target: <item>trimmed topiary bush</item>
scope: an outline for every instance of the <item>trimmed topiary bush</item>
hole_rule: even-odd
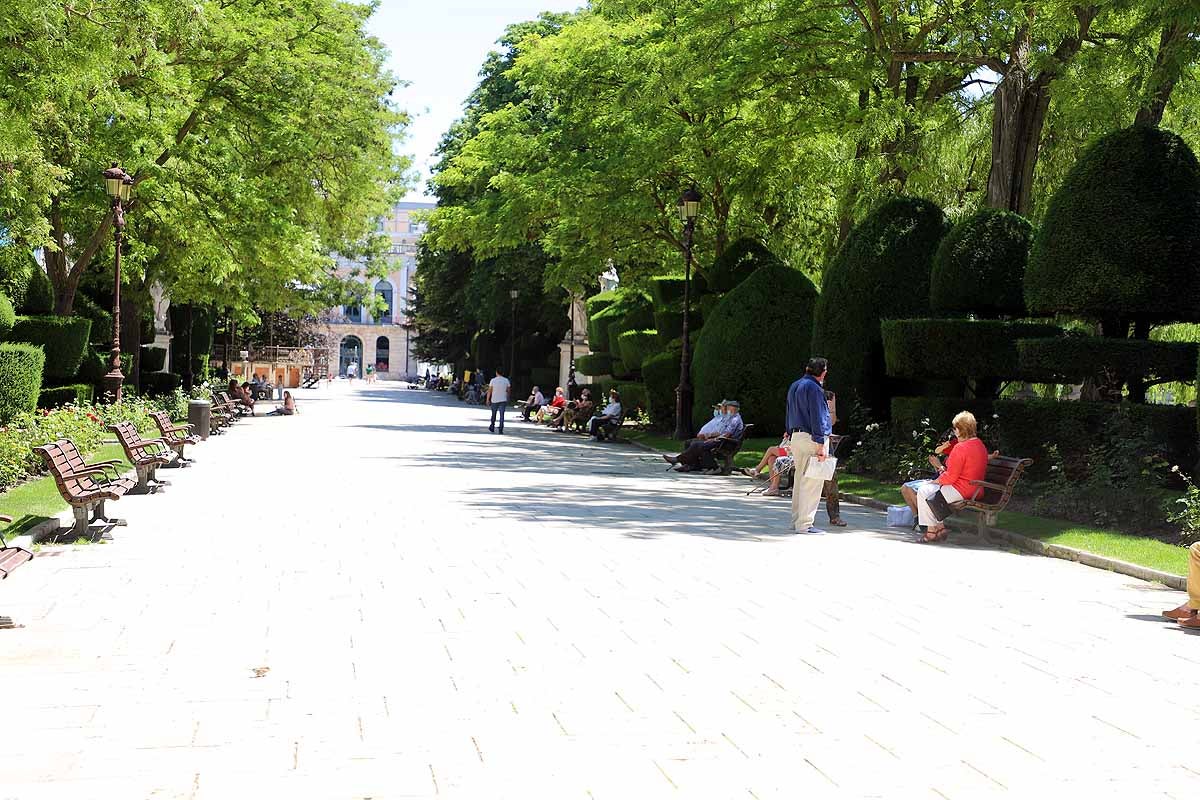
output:
[[[696,343],[692,369],[692,381],[694,386],[693,421],[700,424],[711,416],[711,405],[723,399],[738,399],[747,422],[755,423],[760,434],[773,435],[783,430],[787,388],[802,375],[809,355],[808,338],[817,292],[810,280],[797,270],[774,263],[763,265],[724,298],[706,323]]]
[[[148,373],[161,371],[165,368],[167,352],[166,348],[147,346],[141,346],[141,356],[140,369],[143,374]]]
[[[680,275],[671,275],[667,276],[658,276],[650,279],[650,290],[653,306],[656,312],[669,310],[677,307],[682,308],[684,293],[684,277]],[[692,291],[694,301],[696,288],[693,281]]]
[[[649,294],[643,291],[618,289],[612,293],[618,296],[613,303],[589,318],[589,344],[593,352],[610,352],[615,357],[619,357],[619,346],[617,340],[620,334],[630,330],[650,329],[653,325],[653,314]]]
[[[204,308],[194,307],[192,313],[192,373],[195,381],[205,374],[213,345],[214,328],[208,313]],[[184,359],[187,345],[186,332],[187,306],[171,306],[169,312],[173,333],[170,346],[170,364],[172,371],[183,373]],[[499,356],[493,354],[494,347],[490,337],[477,337],[472,343],[472,355],[477,357],[474,361],[475,368],[492,368],[494,364],[499,363]]]
[[[576,360],[576,369],[585,375],[593,377],[612,375],[613,365],[613,358],[611,354],[606,353],[592,353],[588,355],[578,356]]]
[[[24,302],[16,307],[19,314],[32,315],[48,315],[53,313],[55,304],[53,287],[47,275],[40,265],[34,262],[30,273]]]
[[[643,384],[635,382],[619,382],[612,385],[619,393],[622,407],[627,417],[636,410],[645,411],[647,406],[646,390]]]
[[[91,402],[93,397],[93,388],[91,384],[79,383],[66,386],[41,389],[37,401],[37,408],[50,409],[69,404],[85,405]]]
[[[679,383],[681,352],[681,342],[677,341],[671,344],[666,351],[652,355],[644,360],[641,368],[644,386],[646,391],[647,409],[653,427],[663,430],[673,429],[676,405],[676,389]]]
[[[618,342],[622,361],[629,370],[640,371],[645,359],[659,351],[658,334],[656,330],[638,330],[634,331],[628,331],[620,335]]]
[[[660,346],[665,346],[675,339],[679,339],[682,335],[682,307],[676,310],[660,311],[655,311],[653,316]],[[692,320],[692,333],[695,333],[695,329],[699,322],[698,316]]]
[[[1081,381],[1097,374],[1108,373],[1124,381],[1139,379],[1166,381],[1189,381],[1194,379],[1199,348],[1196,343],[1106,338],[1087,336],[1070,336],[1058,338],[1024,338],[1016,344],[1023,373],[1039,376],[1036,380],[1060,383]]]
[[[823,290],[816,305],[811,354],[829,358],[830,374],[828,387],[839,394],[841,414],[848,416],[856,400],[878,419],[889,414],[888,398],[904,388],[886,377],[880,319],[928,316],[932,258],[948,226],[942,210],[930,201],[905,196],[886,200],[854,228],[824,273]]]
[[[603,310],[614,303],[619,297],[617,290],[598,293],[585,301],[586,310],[589,318]]]
[[[1138,126],[1106,135],[1085,150],[1053,196],[1034,242],[1025,279],[1025,298],[1031,312],[1039,314],[1063,313],[1096,320],[1115,319],[1119,329],[1123,320],[1160,321],[1200,321],[1200,164],[1180,136],[1158,128]]]
[[[780,264],[780,260],[759,242],[749,238],[741,238],[728,246],[706,272],[709,293],[725,293],[731,291],[761,267],[768,264],[775,265]]]
[[[52,312],[54,303],[52,287],[44,271],[37,262],[30,250],[16,245],[11,245],[0,248],[0,293],[8,296],[18,314],[48,314]]]
[[[0,293],[0,340],[6,339],[11,332],[15,324],[16,316],[13,306],[9,298]]]
[[[0,425],[7,424],[16,414],[35,411],[42,380],[45,356],[41,347],[22,343],[0,344]]]
[[[911,378],[999,378],[1043,381],[1048,372],[1031,367],[1023,371],[1018,355],[1017,344],[1018,339],[1059,336],[1063,331],[1055,325],[1016,321],[949,319],[906,319],[882,321],[881,330],[887,373],[892,376]]]
[[[41,345],[45,354],[43,379],[49,383],[57,383],[74,378],[78,372],[88,345],[91,321],[80,317],[44,316],[19,316],[9,337],[11,341]]]
[[[930,426],[940,430],[948,430],[955,415],[964,410],[973,413],[981,425],[992,423],[994,401],[945,397],[920,396],[916,397],[899,396],[890,399],[892,434],[898,440],[912,444],[912,431],[922,431],[927,427],[924,420],[928,419]],[[990,448],[999,447],[999,441],[985,441]]]
[[[89,340],[93,344],[103,347],[111,347],[113,339],[112,334],[113,318],[111,312],[101,307],[89,297],[81,293],[76,293],[73,315],[91,320],[92,324]],[[122,342],[123,350],[129,343]]]
[[[143,372],[140,377],[141,391],[148,396],[162,396],[171,394],[174,390],[181,387],[182,379],[179,374],[168,372],[155,372],[147,373]]]
[[[941,242],[934,257],[931,276],[930,304],[933,311],[940,313],[971,313],[986,317],[1022,316],[1025,312],[1024,277],[1033,235],[1033,225],[1019,214],[999,209],[985,208],[955,225]]]

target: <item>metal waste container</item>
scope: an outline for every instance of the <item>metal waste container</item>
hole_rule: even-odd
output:
[[[188,422],[193,428],[192,432],[203,440],[207,439],[210,433],[211,417],[211,406],[208,400],[190,400],[188,406]]]

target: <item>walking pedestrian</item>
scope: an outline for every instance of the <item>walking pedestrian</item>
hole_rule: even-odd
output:
[[[805,375],[791,385],[788,392],[786,414],[788,434],[791,438],[790,452],[795,462],[792,497],[791,517],[792,529],[798,533],[823,533],[814,524],[824,485],[824,480],[804,477],[809,461],[814,458],[823,462],[827,456],[828,438],[832,430],[829,409],[823,387],[828,367],[827,359],[813,356],[807,364]]]
[[[491,421],[489,427],[489,432],[496,433],[497,415],[499,419],[499,434],[504,434],[504,417],[511,387],[508,379],[504,377],[503,370],[498,367],[494,378],[489,382],[486,393],[486,399],[491,409]]]

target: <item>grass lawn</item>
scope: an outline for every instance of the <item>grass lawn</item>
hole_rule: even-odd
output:
[[[1066,521],[1039,517],[1028,514],[1004,511],[999,516],[997,526],[1049,544],[1057,544],[1179,575],[1187,575],[1188,550],[1184,547],[1167,544],[1150,537],[1143,537]],[[844,492],[868,497],[893,504],[902,502],[896,485],[883,483],[868,477],[844,473],[839,475],[839,488]]]
[[[745,440],[742,450],[735,457],[735,467],[752,467],[758,463],[767,448],[779,443],[779,437],[760,437]],[[641,431],[622,431],[622,436],[661,451],[669,453],[678,453],[682,447],[682,443],[668,435]]]
[[[69,510],[69,506],[63,501],[51,476],[46,476],[18,486],[0,495],[0,514],[13,517],[13,523],[3,530],[6,537],[23,533],[47,519]],[[133,467],[124,457],[120,444],[114,443],[103,445],[95,452],[87,457],[89,462],[118,459],[122,461],[121,471]]]

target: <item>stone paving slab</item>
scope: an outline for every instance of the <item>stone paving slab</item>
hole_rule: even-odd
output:
[[[1200,763],[1192,759],[1200,705],[1192,686],[1200,658],[1200,639],[1154,618],[1181,597],[1159,586],[1065,562],[1002,551],[965,537],[952,546],[922,547],[883,527],[879,512],[845,505],[849,528],[821,536],[789,536],[787,501],[745,496],[746,479],[673,475],[649,454],[511,423],[504,438],[486,433],[486,412],[443,397],[387,386],[335,386],[299,394],[299,417],[249,419],[195,449],[197,461],[159,495],[126,498],[112,508],[129,521],[110,543],[45,552],[0,587],[0,609],[27,627],[0,633],[5,745],[0,751],[0,798],[401,798],[783,798],[1194,797],[1200,786]]]

